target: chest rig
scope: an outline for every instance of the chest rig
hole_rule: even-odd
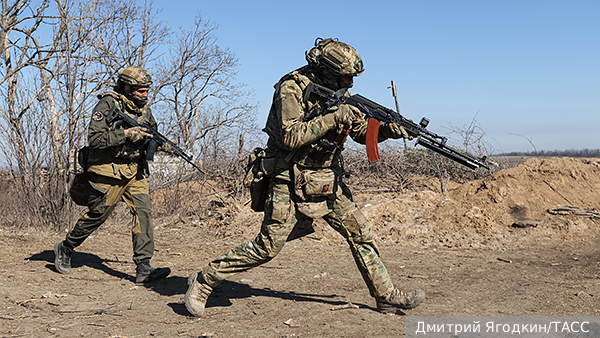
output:
[[[297,151],[293,156],[292,161],[304,167],[311,168],[326,168],[331,166],[337,164],[347,137],[349,130],[339,126],[337,128],[330,130],[327,134],[311,144]],[[319,86],[315,86],[308,76],[302,74],[298,71],[294,71],[284,78],[284,80],[291,79],[295,81],[301,89],[303,94],[301,104],[304,112],[303,121],[306,122],[319,115],[324,115],[339,108],[336,103],[340,97],[346,95],[346,89],[340,90],[336,93],[336,98],[329,97],[319,92]]]
[[[115,105],[117,105],[119,109],[125,112],[133,118],[137,120],[140,124],[150,119],[149,115],[151,111],[146,107],[140,109],[131,101],[119,93],[113,92],[108,92],[98,96],[100,99],[106,96],[109,96],[114,99]],[[139,142],[133,143],[128,139],[122,146],[111,148],[111,153],[115,158],[132,159],[136,159],[142,156],[146,147],[146,142]],[[109,125],[109,130],[126,129],[132,126],[123,125],[123,120],[119,119],[114,119]],[[109,116],[106,120],[111,120]]]

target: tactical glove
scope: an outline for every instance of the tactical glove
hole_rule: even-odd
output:
[[[384,126],[382,126],[380,132],[384,137],[389,138],[395,139],[404,138],[410,140],[414,139],[412,138],[414,137],[410,136],[402,126],[399,126],[395,123],[389,123]]]
[[[170,143],[166,142],[159,147],[159,150],[171,155],[175,154],[174,153],[173,149]]]
[[[335,120],[337,124],[342,124],[346,126],[351,126],[353,121],[356,119],[358,114],[360,114],[360,110],[353,106],[344,104],[339,106],[339,107],[333,114]]]
[[[151,134],[147,133],[147,129],[142,127],[137,126],[127,129],[126,130],[126,138],[128,138],[131,142],[135,143],[147,138],[151,138],[154,136]]]

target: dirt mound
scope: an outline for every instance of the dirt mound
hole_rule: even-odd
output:
[[[375,232],[384,240],[416,241],[423,245],[441,245],[449,247],[477,247],[483,245],[494,245],[501,246],[507,241],[525,244],[531,241],[559,239],[579,240],[598,233],[598,225],[593,218],[570,215],[554,215],[549,212],[561,205],[570,205],[581,209],[600,210],[600,165],[598,159],[576,159],[555,157],[547,159],[530,159],[516,167],[500,171],[484,179],[463,184],[445,194],[428,191],[406,194],[387,199],[373,200],[365,205],[364,212],[373,222]]]
[[[565,240],[574,241],[586,240],[600,233],[599,220],[567,212],[563,216],[550,213],[560,206],[567,205],[574,206],[570,210],[600,210],[600,159],[577,159],[556,157],[543,159],[530,159],[513,168],[499,171],[483,179],[461,184],[454,182],[435,183],[433,178],[423,179],[422,190],[401,193],[387,192],[383,189],[362,190],[360,181],[349,180],[357,204],[371,222],[378,241],[420,246],[476,248],[481,246],[501,248],[511,245],[528,245],[535,242],[548,242]],[[214,210],[213,216],[193,221],[201,229],[206,229],[219,237],[251,238],[259,231],[262,215],[251,211],[249,206],[236,204],[234,209],[230,204]],[[335,244],[343,243],[344,239],[321,220],[316,220],[313,238]],[[440,192],[442,186],[449,186],[447,193]],[[230,215],[225,222],[219,215]]]
[[[478,228],[485,228],[491,226],[508,226],[520,221],[528,221],[541,222],[548,217],[548,210],[565,204],[587,209],[600,208],[600,167],[598,160],[561,158],[557,157],[548,159],[531,159],[514,168],[501,171],[485,179],[467,183],[450,192],[450,197],[458,203],[457,211],[464,216],[458,222]]]

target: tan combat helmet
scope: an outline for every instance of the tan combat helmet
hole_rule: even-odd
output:
[[[356,50],[349,45],[336,39],[330,38],[327,39],[317,38],[315,42],[315,47],[306,52],[306,59],[309,64],[319,67],[324,67],[331,71],[334,74],[340,76],[360,76],[364,70],[362,59]]]
[[[145,69],[141,67],[137,66],[129,66],[122,71],[119,75],[117,83],[119,85],[124,84],[134,86],[146,87],[152,85],[152,78],[149,72]]]

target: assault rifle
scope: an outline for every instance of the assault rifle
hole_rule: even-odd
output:
[[[131,127],[141,127],[146,129],[148,133],[153,136],[148,145],[146,152],[146,161],[154,161],[154,155],[158,147],[167,144],[171,147],[173,154],[184,159],[187,162],[203,174],[206,173],[192,161],[192,156],[185,153],[185,151],[179,147],[173,142],[147,124],[146,122],[140,123],[138,121],[122,111],[115,105],[109,112],[106,122],[111,123],[121,118],[123,122]]]
[[[447,138],[436,134],[426,129],[429,123],[429,119],[423,117],[419,124],[414,123],[413,121],[405,118],[396,112],[364,97],[360,94],[356,94],[349,97],[345,96],[339,96],[338,92],[332,90],[323,86],[311,82],[307,90],[318,96],[327,99],[327,102],[337,99],[337,104],[349,104],[359,109],[365,116],[368,121],[366,140],[367,155],[370,162],[376,161],[380,159],[377,143],[380,123],[395,123],[405,129],[409,136],[417,139],[417,144],[425,147],[446,157],[471,169],[484,168],[489,169],[486,163],[486,156],[478,158],[468,153],[457,150],[447,145]],[[326,111],[325,109],[321,109],[315,114],[309,114],[309,119]],[[304,96],[308,97],[310,93]]]

